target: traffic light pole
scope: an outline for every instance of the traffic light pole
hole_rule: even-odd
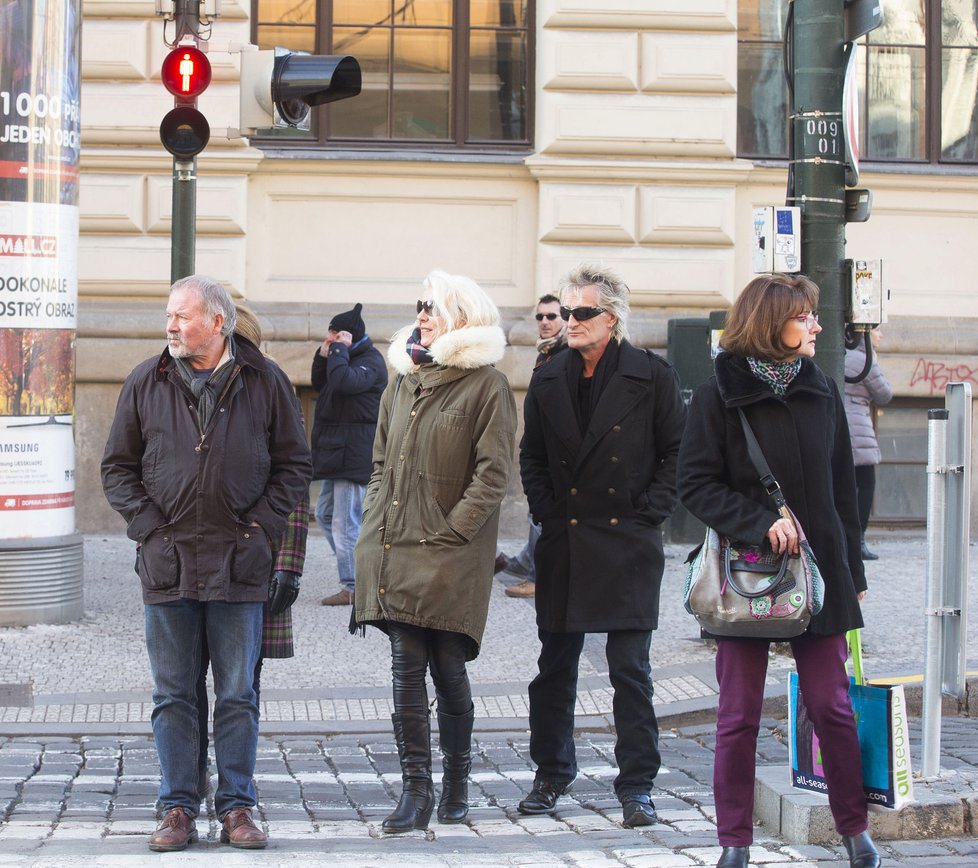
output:
[[[171,226],[171,264],[170,283],[195,273],[195,238],[197,161],[195,157],[189,160],[173,159]]]
[[[791,46],[793,95],[791,123],[793,132],[792,163],[793,181],[786,204],[800,206],[802,218],[802,270],[820,286],[819,314],[823,331],[818,340],[818,364],[842,388],[844,380],[844,329],[848,306],[848,282],[845,271],[845,152],[843,130],[844,39],[845,35],[844,0],[794,0],[794,17]]]

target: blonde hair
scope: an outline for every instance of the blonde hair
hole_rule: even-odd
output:
[[[260,321],[253,311],[241,303],[235,303],[236,316],[235,333],[255,345],[259,349],[262,341],[262,329]]]
[[[495,304],[485,291],[472,279],[461,275],[452,275],[437,269],[429,273],[423,282],[424,288],[429,290],[448,331],[464,327],[487,326],[497,326],[500,321],[499,311]]]

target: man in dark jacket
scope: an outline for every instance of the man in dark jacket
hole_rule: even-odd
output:
[[[312,387],[318,391],[312,436],[313,478],[322,481],[315,512],[316,518],[337,558],[340,591],[321,599],[322,606],[351,605],[354,591],[354,548],[359,535],[365,489],[372,470],[372,451],[380,399],[388,381],[387,368],[382,356],[365,333],[361,304],[357,303],[353,309],[334,316],[329,324],[327,336],[314,355],[311,374]]]
[[[309,452],[291,386],[283,372],[246,341],[234,342],[235,308],[227,290],[213,279],[197,275],[178,280],[171,289],[166,312],[168,346],[159,357],[140,363],[124,382],[102,461],[102,484],[109,504],[127,520],[127,535],[137,543],[136,569],[142,585],[147,646],[154,683],[153,731],[162,773],[159,798],[164,814],[160,827],[149,839],[150,850],[180,851],[197,838],[195,819],[199,810],[197,684],[204,636],[213,666],[216,697],[214,741],[219,778],[214,804],[222,824],[221,841],[239,848],[264,848],[267,835],[253,823],[250,810],[256,803],[254,776],[258,735],[258,706],[253,680],[262,642],[262,604],[268,597],[274,546],[281,537],[289,514],[306,493],[311,475]]]
[[[552,360],[567,348],[564,320],[560,317],[560,299],[555,295],[548,293],[540,297],[536,306],[535,317],[539,337],[536,343],[538,353],[533,370]],[[504,552],[497,555],[495,569],[497,573],[501,571],[523,579],[519,584],[506,588],[505,592],[507,596],[519,598],[533,597],[535,593],[535,576],[533,564],[535,546],[540,533],[540,527],[530,518],[529,522],[530,526],[527,543],[517,555],[510,559]]]
[[[543,527],[535,551],[537,625],[542,646],[538,663],[539,673],[529,686],[530,754],[537,766],[533,790],[518,806],[523,814],[550,814],[577,774],[573,735],[579,659],[587,633],[606,633],[606,655],[614,694],[613,709],[617,738],[615,751],[619,772],[614,783],[627,827],[650,825],[658,820],[650,793],[660,762],[650,663],[651,633],[657,627],[659,595],[664,559],[660,526],[676,504],[676,462],[686,416],[674,370],[660,357],[632,346],[627,340],[628,288],[609,271],[583,266],[563,281],[560,314],[567,322],[567,351],[535,370],[526,397],[520,459],[522,481],[533,519]]]

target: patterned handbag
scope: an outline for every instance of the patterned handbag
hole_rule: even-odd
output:
[[[714,635],[782,640],[803,634],[813,616],[820,611],[824,597],[824,583],[814,555],[798,520],[787,506],[743,412],[739,411],[751,457],[766,489],[774,500],[780,514],[794,522],[798,536],[799,554],[775,554],[766,539],[762,545],[746,544],[720,535],[713,528],[707,528],[704,543],[690,554],[684,594],[684,605],[705,630]]]

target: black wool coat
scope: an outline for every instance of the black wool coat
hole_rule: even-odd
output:
[[[715,360],[715,376],[696,390],[690,405],[685,435],[680,450],[678,480],[680,498],[688,510],[720,534],[754,544],[761,544],[778,515],[750,459],[737,408],[743,409],[775,478],[809,540],[826,584],[823,610],[813,618],[808,631],[822,636],[835,634],[864,625],[856,593],[867,588],[860,552],[860,535],[852,454],[843,402],[833,381],[811,360],[803,357],[800,371],[789,386],[784,399],[777,397],[771,388],[752,374],[745,358],[722,352]]]
[[[551,632],[605,632],[613,630],[652,630],[657,627],[660,589],[664,560],[660,525],[671,512],[676,502],[675,472],[685,412],[674,370],[664,359],[622,341],[617,368],[603,390],[587,431],[581,431],[567,370],[575,351],[564,351],[534,371],[524,404],[524,433],[520,448],[521,477],[532,516],[543,528],[535,550],[536,589],[535,600],[538,626]]]
[[[318,394],[315,407],[312,437],[313,479],[342,479],[365,485],[371,476],[373,442],[375,437],[380,399],[388,381],[387,368],[383,357],[368,337],[351,348],[337,341],[330,345],[328,355],[324,358],[317,349],[312,362],[311,381]]]

